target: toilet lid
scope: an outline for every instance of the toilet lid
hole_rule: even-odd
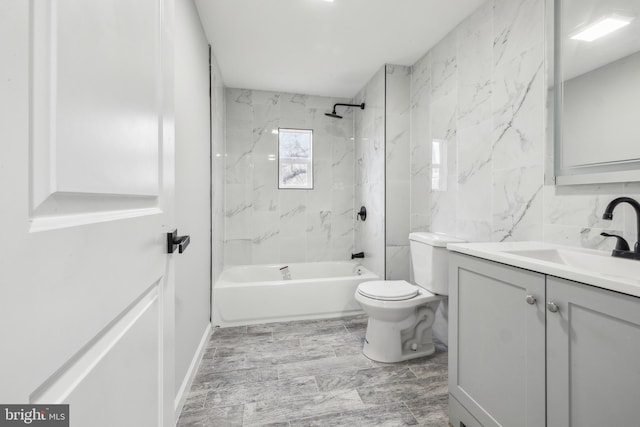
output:
[[[414,297],[418,294],[418,287],[415,286],[403,280],[397,280],[393,281],[375,281],[363,282],[358,287],[358,292],[367,297],[375,299],[393,301],[410,299]]]

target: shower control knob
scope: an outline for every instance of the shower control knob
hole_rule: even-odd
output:
[[[526,302],[531,305],[533,305],[535,304],[537,300],[536,299],[533,295],[527,295],[526,298]]]
[[[559,309],[558,305],[553,302],[547,302],[547,307],[550,312],[555,313],[559,311]]]

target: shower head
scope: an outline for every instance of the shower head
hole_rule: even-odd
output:
[[[343,117],[337,114],[336,112],[336,108],[337,106],[358,107],[363,110],[365,109],[365,103],[357,104],[351,104],[336,103],[333,107],[333,111],[330,113],[325,113],[326,116],[334,118],[342,119]]]

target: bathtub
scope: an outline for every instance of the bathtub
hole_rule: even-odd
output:
[[[213,298],[212,321],[213,326],[226,327],[292,320],[330,318],[363,313],[354,296],[358,284],[365,281],[376,280],[378,276],[364,268],[357,262],[323,262],[237,266],[225,268],[213,287]],[[288,267],[290,279],[285,281],[288,272],[281,268]]]

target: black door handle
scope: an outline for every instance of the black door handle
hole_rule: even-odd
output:
[[[178,252],[183,253],[186,249],[190,243],[190,236],[188,235],[182,236],[178,236],[177,229],[171,232],[167,233],[167,249],[168,253],[173,253],[178,246]]]

